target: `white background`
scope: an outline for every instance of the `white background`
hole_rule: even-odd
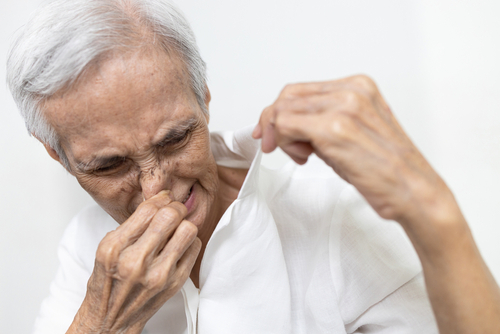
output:
[[[358,73],[366,73],[373,77],[404,127],[421,150],[452,188],[471,226],[480,249],[496,278],[500,282],[500,227],[498,215],[500,207],[500,108],[500,2],[494,0],[480,1],[318,0],[299,1],[289,0],[261,0],[243,1],[221,0],[178,0],[179,5],[190,21],[197,36],[202,55],[208,64],[209,84],[213,99],[211,105],[211,129],[216,130],[238,128],[257,121],[260,111],[274,100],[284,85],[290,82],[327,80]],[[11,36],[37,7],[39,0],[1,0],[0,7],[0,151],[0,248],[0,333],[28,333],[57,267],[56,250],[58,241],[67,223],[76,212],[91,201],[74,180],[46,154],[42,146],[27,134],[4,82],[6,55]]]

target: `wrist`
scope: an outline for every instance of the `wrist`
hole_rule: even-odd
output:
[[[92,327],[85,323],[85,318],[83,318],[77,313],[71,325],[66,333],[67,334],[90,334],[88,333],[96,334],[100,333],[100,332],[92,328]]]
[[[70,333],[73,334],[103,334],[108,332],[105,330],[104,321],[104,317],[99,314],[103,314],[97,305],[101,304],[96,300],[92,300],[89,296],[91,295],[87,289],[87,293],[77,313],[76,314],[70,327],[66,334]]]
[[[97,316],[87,309],[84,302],[75,316],[71,325],[66,334],[109,334],[113,333],[130,334],[138,334],[142,333],[145,323],[141,321],[137,321],[131,325],[123,327],[120,329],[109,328],[100,321],[98,316]]]
[[[461,247],[466,243],[473,242],[470,230],[450,189],[441,181],[427,188],[422,187],[413,193],[409,207],[405,215],[398,220],[413,244],[422,261],[436,261],[447,256],[455,251],[457,247]]]

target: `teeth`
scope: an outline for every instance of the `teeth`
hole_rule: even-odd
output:
[[[192,187],[191,189],[190,187],[189,192],[186,196],[182,202],[184,204],[187,200],[189,197],[191,193]]]

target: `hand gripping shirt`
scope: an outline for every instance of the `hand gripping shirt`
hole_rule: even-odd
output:
[[[211,133],[211,147],[218,165],[250,169],[237,198],[223,215],[207,245],[200,269],[200,290],[189,280],[146,324],[143,334],[188,334],[253,333],[257,334],[326,333],[426,334],[438,332],[426,293],[418,257],[399,224],[381,219],[354,188],[339,177],[315,155],[302,167],[291,162],[274,171],[261,165],[260,142],[251,139],[251,127],[236,132]],[[66,332],[85,296],[87,282],[92,272],[98,244],[107,232],[114,230],[119,225],[96,205],[85,209],[74,218],[66,230],[59,247],[60,267],[50,289],[50,295],[43,303],[35,325],[35,334],[54,334]]]

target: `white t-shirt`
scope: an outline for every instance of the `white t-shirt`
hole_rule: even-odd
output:
[[[234,132],[211,133],[212,150],[218,165],[250,169],[238,197],[223,215],[207,245],[200,271],[200,290],[189,280],[147,323],[143,333],[198,333],[203,334],[244,333],[371,333],[418,334],[438,332],[426,293],[418,258],[400,225],[380,218],[353,187],[344,181],[316,156],[303,166],[290,163],[277,171],[262,167],[259,143],[251,138],[251,127]],[[35,334],[65,333],[85,296],[87,282],[93,269],[96,249],[104,235],[119,225],[97,205],[83,210],[72,221],[65,232],[59,248],[60,268],[50,290],[50,295],[43,303],[35,325]]]

